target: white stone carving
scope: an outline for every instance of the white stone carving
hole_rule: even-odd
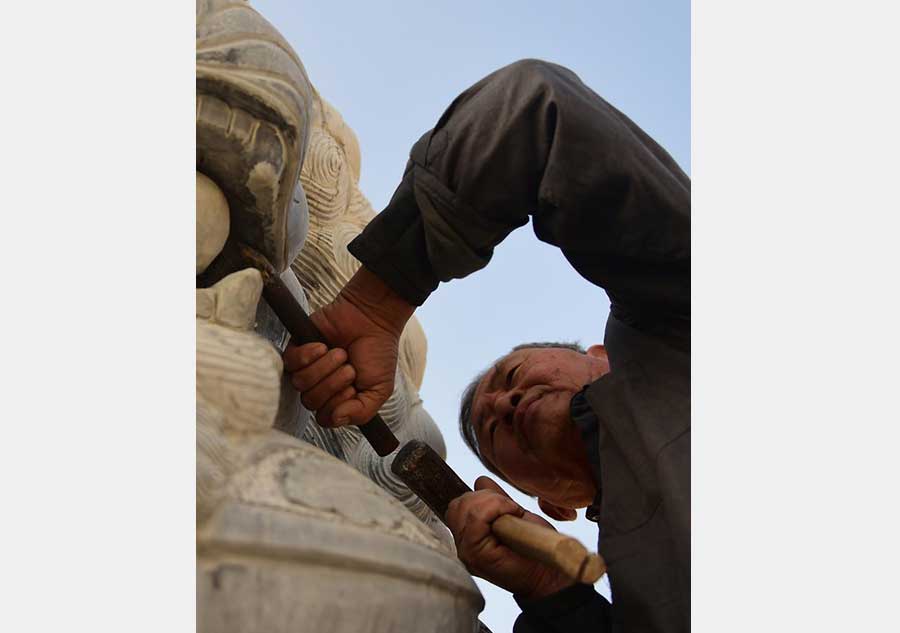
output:
[[[232,327],[244,329],[253,328],[259,299],[262,289],[262,279],[258,270],[246,269],[227,276],[209,288],[197,289],[197,315],[213,322]]]
[[[314,93],[309,142],[300,177],[307,199],[309,211],[309,233],[304,247],[291,266],[301,283],[307,290],[311,307],[316,310],[333,299],[361,264],[347,251],[346,245],[358,235],[375,214],[370,204],[358,187],[360,172],[360,152],[356,136],[335,109],[318,94]],[[379,412],[401,442],[414,438],[426,441],[442,456],[446,456],[446,448],[438,427],[422,406],[418,393],[424,373],[427,347],[424,332],[414,316],[404,330],[400,344],[400,355],[394,392]],[[391,458],[379,458],[356,428],[325,429],[309,424],[304,438],[347,461],[400,499],[451,546],[452,538],[441,522],[390,470]]]
[[[213,260],[222,250],[229,232],[229,210],[226,198],[220,188],[207,177],[199,172],[196,173],[196,207],[197,211],[196,226],[196,274],[202,273]]]
[[[297,179],[306,148],[311,89],[303,64],[281,34],[244,0],[197,0],[196,51],[197,102],[196,107],[197,169],[215,182],[224,192],[230,207],[232,228],[245,242],[267,257],[277,271],[284,271],[301,247],[306,228],[305,200]]]
[[[202,633],[318,631],[351,632],[399,631],[468,633],[478,630],[477,615],[484,603],[474,583],[456,557],[449,534],[411,493],[389,474],[389,461],[380,461],[355,430],[327,431],[311,423],[284,375],[281,354],[289,336],[261,296],[261,275],[253,269],[235,270],[239,244],[248,244],[269,259],[297,300],[308,309],[305,287],[320,305],[327,295],[321,287],[337,288],[357,266],[343,247],[373,215],[357,187],[360,159],[355,137],[332,108],[312,107],[313,92],[300,61],[279,32],[241,0],[197,0],[197,86],[198,278],[196,335],[198,630]],[[417,395],[425,364],[425,337],[417,322],[405,330],[396,390],[382,412],[401,440],[423,438],[444,454],[443,440]],[[310,239],[331,240],[332,249],[307,248],[309,276],[301,284],[290,265],[303,245],[310,219],[299,171],[306,155],[311,177],[321,222]],[[317,152],[307,155],[311,118],[317,111],[320,118]],[[305,433],[331,454],[298,439]]]
[[[474,633],[484,599],[449,547],[396,499],[354,469],[318,448],[273,429],[278,407],[283,363],[271,343],[248,330],[197,318],[197,475],[198,629],[201,633],[325,631],[354,632],[397,631]],[[229,314],[249,314],[247,297],[231,283],[218,288],[216,306]],[[239,271],[234,277],[258,276],[257,271]],[[226,305],[233,300],[243,308]]]

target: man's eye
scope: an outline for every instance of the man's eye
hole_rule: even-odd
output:
[[[521,363],[520,364],[513,367],[507,374],[506,379],[506,383],[507,387],[511,386],[514,375],[517,369],[520,367]]]

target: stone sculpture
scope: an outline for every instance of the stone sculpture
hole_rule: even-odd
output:
[[[345,248],[375,215],[371,205],[359,189],[360,153],[356,136],[336,110],[314,90],[313,95],[309,145],[300,176],[301,183],[306,193],[310,217],[309,234],[304,247],[291,266],[308,294],[311,307],[317,309],[332,300],[361,264]],[[400,357],[393,394],[379,412],[400,441],[416,438],[428,442],[441,456],[446,456],[446,448],[438,428],[423,406],[418,394],[424,374],[427,341],[418,320],[413,316],[404,330],[400,344]],[[348,462],[400,499],[452,547],[452,537],[441,522],[390,470],[391,457],[380,459],[355,428],[326,429],[313,425],[307,425],[304,438]]]
[[[274,631],[472,631],[483,602],[470,577],[443,543],[399,502],[354,469],[317,448],[272,428],[278,411],[282,369],[280,356],[270,343],[250,331],[261,289],[261,277],[254,269],[236,272],[209,289],[198,290],[198,307],[207,306],[197,320],[197,392],[198,630],[220,632],[257,630]]]
[[[316,306],[327,297],[321,288],[338,283],[356,265],[347,254],[319,252],[309,244],[327,239],[346,244],[372,214],[358,190],[359,151],[352,133],[312,90],[301,62],[282,36],[245,2],[197,0],[197,486],[198,624],[199,631],[475,631],[483,601],[473,582],[455,556],[448,534],[413,498],[353,430],[319,435],[293,389],[286,385],[280,356],[289,335],[261,296],[261,274],[237,264],[237,243],[249,244],[271,262],[300,303],[308,308],[305,286]],[[416,395],[424,373],[425,338],[417,323],[404,336],[403,366],[398,373],[397,389],[382,413],[401,439],[418,436],[443,451],[443,440]],[[311,157],[322,157],[316,144],[329,139],[344,144],[342,164],[328,160],[346,175],[323,196]],[[304,184],[312,190],[312,217],[308,214]],[[302,435],[333,453],[299,440]]]

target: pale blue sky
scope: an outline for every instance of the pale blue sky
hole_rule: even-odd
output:
[[[281,31],[300,56],[314,85],[340,112],[358,136],[362,153],[361,188],[377,212],[386,204],[400,179],[411,144],[430,128],[457,94],[489,72],[518,59],[534,56],[572,68],[582,80],[652,135],[690,175],[690,1],[475,2],[470,0],[450,2],[347,2],[251,0],[252,4]],[[517,230],[498,247],[489,267],[465,279],[444,284],[417,313],[429,340],[428,364],[421,394],[425,405],[444,433],[450,464],[468,484],[485,471],[459,439],[456,424],[459,395],[470,379],[517,343],[540,340],[576,340],[585,345],[601,342],[609,303],[604,293],[581,278],[555,248],[537,241],[529,226]],[[481,618],[495,633],[510,631],[519,610],[508,593],[479,581],[487,603]],[[594,548],[597,528],[581,515],[575,523],[554,524]],[[536,502],[514,493],[518,502],[538,513]]]

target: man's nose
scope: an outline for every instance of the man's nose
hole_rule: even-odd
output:
[[[519,390],[510,390],[498,394],[495,404],[495,408],[497,415],[503,417],[512,416],[516,407],[521,400],[522,395]]]

